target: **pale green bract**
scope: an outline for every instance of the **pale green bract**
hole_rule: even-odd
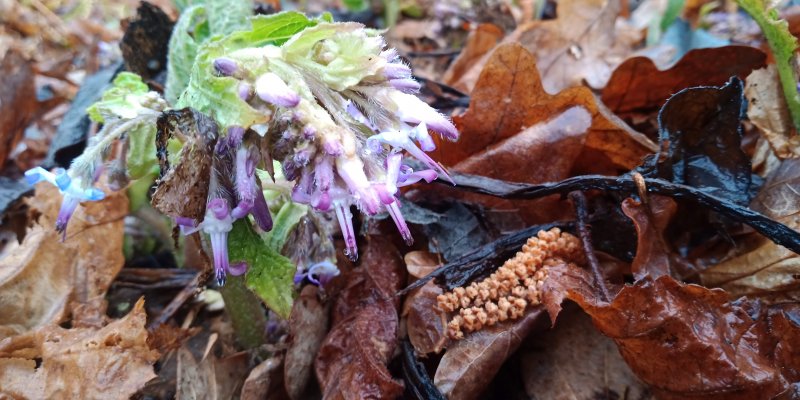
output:
[[[91,105],[87,110],[90,119],[96,122],[102,123],[108,120],[117,118],[126,119],[132,119],[139,115],[139,111],[146,106],[142,105],[147,101],[146,95],[150,92],[148,87],[139,76],[133,73],[125,72],[120,72],[113,81],[112,87],[106,90],[103,94],[101,100]]]

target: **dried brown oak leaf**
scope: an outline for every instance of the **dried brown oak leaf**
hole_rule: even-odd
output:
[[[800,157],[800,139],[792,123],[780,83],[775,65],[753,71],[746,79],[745,94],[748,101],[748,107],[747,114],[749,119],[759,130],[761,134],[769,143],[775,154],[780,158],[795,158]]]
[[[22,243],[0,261],[0,304],[15,304],[15,307],[3,307],[0,311],[0,339],[19,334],[54,323],[71,313],[73,317],[73,326],[93,325],[100,326],[105,325],[105,295],[111,283],[124,264],[122,245],[124,224],[123,219],[128,209],[128,201],[124,193],[108,193],[103,201],[86,203],[78,208],[70,220],[67,239],[62,243],[54,228],[62,197],[54,186],[43,183],[36,186],[35,195],[26,200],[33,213],[38,216],[38,220],[28,232]]]
[[[731,302],[723,290],[681,283],[668,276],[655,279],[646,278],[621,289],[610,303],[602,302],[585,290],[569,290],[568,298],[578,303],[592,318],[596,327],[604,334],[614,339],[624,359],[641,380],[648,384],[659,399],[767,399],[787,389],[791,382],[797,382],[800,371],[800,361],[796,352],[800,343],[800,327],[797,323],[800,311],[795,304],[782,308],[768,308],[747,300]]]
[[[346,284],[337,297],[333,308],[332,327],[320,349],[315,362],[315,369],[324,399],[391,399],[399,397],[403,391],[403,385],[394,379],[386,366],[392,356],[397,345],[399,299],[395,295],[405,282],[405,269],[399,253],[391,243],[379,236],[371,236],[358,266],[345,272],[344,280]]]
[[[301,397],[308,387],[312,377],[314,359],[327,333],[330,313],[330,308],[319,299],[319,287],[312,285],[305,285],[298,298],[294,301],[289,320],[290,343],[286,351],[284,365],[284,386],[290,399],[297,399]]]
[[[578,106],[589,112],[591,121],[588,131],[578,151],[584,157],[594,157],[604,161],[604,165],[622,169],[629,169],[638,165],[643,157],[657,150],[655,144],[631,128],[605,108],[587,87],[574,87],[552,95],[544,91],[534,56],[519,44],[504,44],[495,50],[481,73],[477,84],[471,95],[470,105],[465,114],[453,118],[461,133],[461,140],[455,143],[442,142],[437,158],[447,165],[454,165],[490,148],[500,146],[502,142],[539,123],[547,121],[571,108]],[[522,153],[528,148],[523,148],[507,156],[512,160],[523,161]],[[518,164],[516,169],[525,169],[526,164]]]
[[[723,86],[733,75],[743,79],[754,70],[763,66],[767,56],[759,49],[747,46],[727,46],[715,48],[695,49],[690,51],[675,64],[667,69],[656,65],[650,58],[641,56],[628,59],[616,68],[602,92],[602,100],[605,105],[616,113],[641,112],[657,112],[671,95],[685,88],[697,86]]]
[[[757,234],[752,234],[738,246],[743,250],[738,254],[702,272],[701,277],[703,283],[708,286],[718,286],[728,291],[731,296],[751,295],[768,298],[772,301],[792,300],[797,301],[800,297],[800,257],[791,251],[764,238]],[[761,190],[750,206],[755,210],[796,230],[800,228],[800,198],[797,194],[800,189],[800,159],[786,159],[769,177]]]
[[[80,328],[66,329],[53,325],[28,334],[0,341],[0,397],[40,399],[127,399],[154,377],[153,364],[159,357],[158,353],[147,346],[146,318],[143,299],[140,299],[128,315],[101,328]]]
[[[498,26],[488,23],[483,23],[472,29],[469,34],[465,46],[458,56],[450,65],[442,78],[443,82],[463,92],[468,93],[473,89],[481,71],[480,65],[485,64],[486,58],[490,52],[504,36],[503,30]]]

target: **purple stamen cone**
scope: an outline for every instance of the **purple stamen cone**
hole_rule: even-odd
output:
[[[235,74],[238,70],[238,64],[233,60],[225,57],[221,57],[214,60],[213,64],[215,69],[220,75],[225,76],[231,76]]]
[[[337,217],[345,242],[345,254],[350,260],[355,262],[358,257],[356,238],[352,222],[352,215],[348,205],[340,203],[335,205],[335,209]]]
[[[227,201],[221,198],[215,198],[208,203],[205,218],[201,225],[204,232],[208,234],[210,238],[212,249],[216,280],[220,286],[224,285],[226,274],[229,268],[227,241],[228,234],[232,228],[233,221]]]
[[[399,208],[397,200],[396,201],[386,206],[387,210],[394,221],[400,233],[407,245],[413,245],[413,238],[404,218]]]
[[[282,107],[292,108],[298,105],[300,101],[300,96],[294,91],[279,77],[276,74],[268,72],[260,76],[255,83],[255,91],[259,98],[266,102]]]
[[[68,194],[65,194],[56,220],[56,231],[61,233],[61,241],[63,242],[66,238],[66,231],[68,223],[79,203],[79,199]]]

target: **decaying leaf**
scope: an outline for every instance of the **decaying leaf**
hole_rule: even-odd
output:
[[[450,65],[442,78],[443,82],[463,92],[468,93],[472,90],[481,72],[481,68],[476,68],[476,63],[483,65],[486,61],[485,59],[490,52],[503,37],[505,32],[499,27],[489,23],[477,25],[470,33],[464,48],[459,55]]]
[[[675,93],[687,87],[702,86],[723,86],[733,75],[743,79],[754,70],[764,65],[766,56],[761,50],[747,46],[725,46],[727,47],[696,49],[690,51],[675,64],[666,69],[657,65],[649,58],[642,56],[630,58],[617,67],[602,92],[602,102],[616,113],[641,112],[655,112]]]
[[[37,106],[36,96],[32,95],[36,90],[34,83],[34,71],[31,66],[18,51],[12,50],[4,52],[0,66],[4,78],[0,86],[0,166],[4,166],[9,155],[22,138],[25,128],[35,114]]]
[[[622,398],[643,400],[653,398],[646,385],[639,381],[622,358],[613,341],[599,333],[592,325],[591,320],[587,315],[571,306],[560,315],[557,326],[552,330],[530,337],[525,344],[526,349],[520,350],[522,354],[520,368],[526,392],[531,399],[541,400],[550,399],[607,399]]]
[[[450,400],[462,400],[477,399],[495,376],[506,359],[514,353],[528,334],[536,327],[537,323],[546,319],[546,313],[544,307],[531,308],[520,320],[502,322],[490,327],[466,335],[464,339],[458,341],[448,348],[439,364],[434,377],[434,382],[438,389]]]
[[[114,321],[102,328],[82,328],[64,329],[55,324],[25,335],[0,341],[0,394],[16,398],[44,399],[67,398],[86,398],[127,399],[152,378],[156,376],[153,371],[153,363],[159,358],[159,354],[148,347],[145,323],[144,300],[139,300],[129,314],[122,319]]]
[[[299,399],[308,388],[312,377],[314,359],[328,330],[329,314],[329,308],[318,299],[319,287],[312,285],[306,285],[293,305],[289,320],[289,326],[291,341],[285,355],[284,368],[284,384],[290,399]]]
[[[248,354],[243,352],[222,358],[217,358],[212,351],[205,354],[201,360],[197,361],[193,353],[184,346],[177,353],[177,389],[176,398],[190,400],[220,400],[234,398],[240,391],[247,373],[248,361]]]
[[[779,299],[787,297],[797,299],[800,288],[800,280],[796,279],[800,271],[800,256],[759,236],[753,244],[742,243],[743,252],[738,255],[722,262],[701,273],[702,280],[705,285],[722,287],[733,296],[748,295],[764,296]],[[752,208],[794,229],[800,229],[800,198],[796,195],[800,189],[800,159],[786,159],[770,176],[758,195],[751,204]]]
[[[274,398],[281,398],[280,384],[282,359],[277,356],[267,359],[251,370],[244,383],[241,392],[241,400],[260,400]]]
[[[405,281],[405,269],[397,250],[390,243],[378,236],[373,236],[367,245],[358,267],[344,275],[346,286],[339,295],[334,305],[331,330],[325,339],[315,361],[316,374],[325,399],[386,398],[396,398],[403,392],[403,385],[394,379],[386,367],[397,345],[398,318],[397,313],[398,299],[395,295]]]
[[[769,398],[787,389],[790,383],[796,381],[800,367],[800,359],[791,355],[800,340],[800,327],[796,324],[798,310],[793,305],[786,309],[761,307],[758,303],[746,301],[729,302],[727,293],[719,289],[708,289],[702,286],[680,283],[667,275],[654,280],[646,278],[622,289],[610,303],[601,302],[591,294],[569,291],[569,298],[577,302],[592,318],[596,327],[616,342],[623,357],[634,372],[662,399],[740,399]]]
[[[747,114],[750,121],[758,128],[762,135],[770,144],[776,155],[780,158],[793,158],[800,157],[800,137],[796,133],[787,107],[785,98],[781,89],[778,74],[774,64],[764,68],[755,70],[746,78],[745,95],[748,101],[748,107]]]
[[[405,326],[408,337],[418,355],[423,356],[428,354],[441,352],[447,341],[447,315],[437,310],[437,296],[443,293],[442,289],[431,280],[423,286],[409,293],[404,302],[402,314],[405,321]],[[405,255],[404,259],[410,275],[420,279],[441,265],[438,259],[433,253],[418,251],[413,251]]]
[[[453,165],[502,142],[532,126],[551,119],[556,115],[576,106],[584,108],[591,115],[591,124],[580,151],[584,158],[593,157],[604,162],[596,168],[609,168],[629,169],[639,164],[644,156],[656,150],[656,146],[644,136],[634,131],[602,106],[589,89],[584,87],[569,88],[555,95],[548,94],[543,88],[533,55],[519,44],[505,44],[495,50],[481,73],[480,78],[471,95],[470,107],[464,115],[454,118],[462,136],[458,143],[442,143],[437,158],[447,165]],[[514,170],[526,169],[517,165]],[[528,149],[516,149],[521,153]]]

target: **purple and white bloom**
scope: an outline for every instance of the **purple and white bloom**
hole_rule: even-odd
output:
[[[291,108],[297,106],[300,101],[300,96],[287,85],[279,76],[274,73],[269,72],[260,76],[255,83],[255,91],[259,98],[268,103],[281,107]]]
[[[93,187],[85,187],[82,183],[81,178],[70,176],[69,172],[61,168],[56,169],[55,172],[48,171],[41,167],[35,167],[25,172],[25,179],[31,186],[42,181],[46,181],[57,187],[63,196],[61,207],[56,220],[56,230],[62,234],[61,241],[65,240],[66,236],[66,229],[69,221],[72,215],[81,201],[98,201],[104,199],[105,195],[103,191]]]
[[[198,224],[194,224],[194,221],[188,221],[185,219],[178,219],[175,221],[184,226],[194,226],[189,229],[184,229],[183,233],[187,235],[201,230],[209,236],[212,248],[215,277],[218,285],[223,286],[226,280],[226,274],[231,270],[229,262],[227,240],[228,234],[232,229],[235,219],[231,214],[231,210],[226,200],[221,198],[214,198],[208,202],[204,219]],[[237,264],[236,272],[240,269]]]
[[[221,57],[214,60],[213,63],[215,70],[222,76],[233,76],[238,72],[239,68],[237,62],[229,58]]]
[[[304,270],[299,266],[293,282],[297,285],[302,283],[306,279],[314,285],[324,287],[334,278],[340,274],[338,267],[330,261],[325,260],[314,264],[306,270]]]

